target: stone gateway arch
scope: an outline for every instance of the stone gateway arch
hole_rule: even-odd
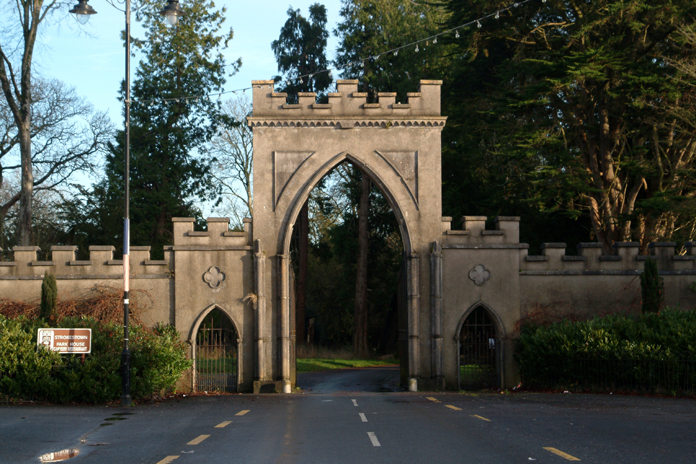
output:
[[[315,93],[299,93],[298,104],[286,104],[286,94],[273,92],[273,81],[253,81],[253,116],[248,119],[254,134],[254,217],[253,221],[256,275],[254,292],[257,296],[257,376],[255,390],[270,382],[277,383],[276,390],[291,392],[291,366],[295,363],[291,325],[289,246],[293,227],[301,209],[315,185],[338,164],[348,160],[367,175],[384,193],[397,217],[403,242],[406,277],[406,302],[401,317],[406,324],[399,336],[406,349],[402,351],[402,381],[407,380],[414,390],[420,378],[442,381],[441,362],[431,363],[442,356],[441,329],[434,330],[438,338],[431,337],[433,320],[438,326],[442,315],[431,316],[430,248],[441,236],[441,169],[440,157],[441,131],[447,118],[440,116],[440,81],[421,81],[419,92],[409,93],[407,103],[395,103],[395,93],[378,93],[378,103],[367,103],[367,94],[358,92],[358,80],[338,80],[336,93],[328,93],[328,103],[318,105]],[[441,312],[438,299],[432,310]]]

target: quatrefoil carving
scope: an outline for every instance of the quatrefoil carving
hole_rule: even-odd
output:
[[[216,266],[211,266],[203,275],[203,279],[210,287],[214,289],[219,287],[226,277],[224,272],[223,272]]]
[[[478,264],[471,269],[468,275],[469,277],[476,285],[481,286],[490,278],[490,273],[482,264]]]

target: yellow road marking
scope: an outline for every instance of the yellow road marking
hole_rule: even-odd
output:
[[[223,428],[233,422],[231,421],[225,421],[215,426],[215,428]]]
[[[433,397],[427,397],[427,399],[433,402],[437,403],[441,402],[440,401]]]
[[[446,407],[447,407],[454,410],[460,411],[462,409],[455,406],[451,405],[446,405]]]
[[[200,436],[191,441],[186,444],[189,445],[196,445],[200,443],[209,437],[211,436],[209,435],[200,435]]]
[[[179,456],[178,455],[176,456],[168,456],[162,460],[157,463],[158,464],[168,464],[177,459],[178,459]]]
[[[235,415],[237,416],[242,416],[248,413],[249,412],[251,411],[249,410],[244,410],[240,411],[240,412]]]
[[[490,422],[490,420],[481,416],[477,415],[472,415],[472,417],[473,417],[486,421]]]
[[[579,461],[581,460],[577,458],[552,447],[544,447],[544,449],[548,451],[566,459],[566,460],[573,461]]]

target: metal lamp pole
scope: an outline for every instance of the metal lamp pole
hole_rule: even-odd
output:
[[[130,393],[130,362],[129,339],[129,266],[130,228],[129,211],[130,193],[129,184],[130,162],[130,107],[131,103],[130,94],[130,35],[131,1],[125,0],[125,36],[126,40],[125,49],[125,129],[124,179],[125,193],[124,220],[123,255],[123,271],[124,291],[123,295],[124,313],[124,325],[123,348],[121,357],[122,387],[121,406],[124,407],[133,405]],[[73,7],[69,12],[74,14],[80,24],[86,24],[90,16],[97,13],[87,2],[89,0],[78,0],[78,4]],[[168,0],[168,5],[160,12],[172,26],[178,22],[178,18],[184,14],[177,0]]]

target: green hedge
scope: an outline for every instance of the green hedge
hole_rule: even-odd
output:
[[[609,389],[618,384],[626,385],[631,389],[649,388],[654,390],[663,387],[674,390],[673,385],[682,385],[681,389],[695,387],[694,357],[696,353],[696,311],[680,311],[668,309],[657,313],[648,313],[637,316],[613,315],[577,322],[563,321],[548,325],[530,323],[522,324],[520,336],[516,345],[515,358],[519,367],[524,385],[554,388],[581,385],[595,389]]]
[[[71,402],[100,403],[116,400],[121,396],[120,362],[123,343],[123,328],[118,324],[98,322],[91,318],[65,318],[54,326],[63,328],[92,328],[92,352],[86,356],[82,365],[81,355],[61,355],[36,346],[37,329],[48,325],[40,319],[31,320],[21,317],[14,320],[0,316],[0,398],[6,399],[47,401],[57,403]],[[134,399],[144,398],[161,391],[171,389],[184,371],[192,365],[186,357],[184,344],[179,341],[179,335],[173,327],[160,325],[149,331],[137,326],[131,326],[129,331],[131,358],[131,394]]]

